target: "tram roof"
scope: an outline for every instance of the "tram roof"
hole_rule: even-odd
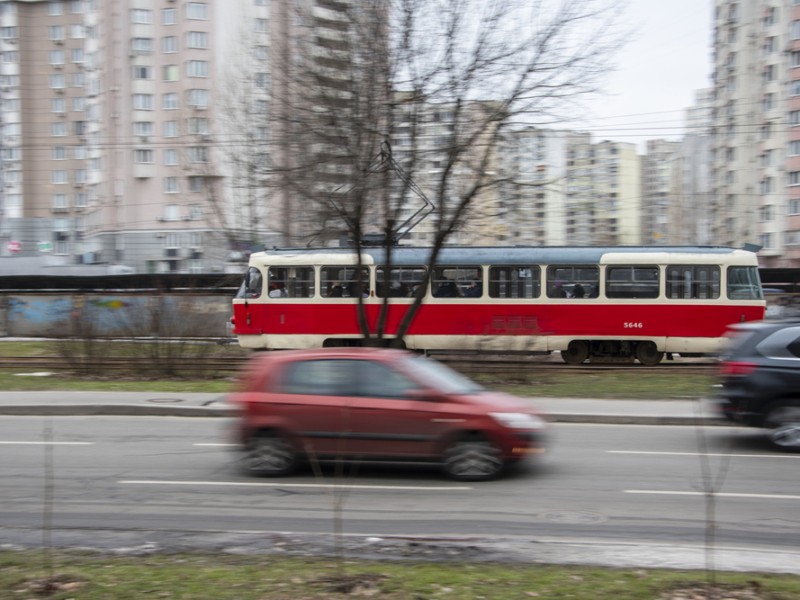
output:
[[[654,263],[669,259],[673,260],[691,255],[730,255],[736,253],[751,255],[754,261],[756,256],[752,252],[721,246],[596,246],[574,247],[546,246],[497,246],[485,247],[463,246],[446,246],[441,249],[436,262],[440,265],[477,264],[498,264],[525,265],[533,263],[540,264],[590,264],[599,263],[603,257],[612,254],[630,254],[651,255]],[[329,262],[339,259],[352,265],[355,248],[277,248],[252,255],[268,263],[272,257],[278,263],[285,264],[306,258],[310,263]],[[394,265],[417,265],[426,264],[433,249],[429,247],[398,246],[391,249],[391,260]],[[386,248],[367,247],[362,249],[362,255],[371,257],[374,264],[386,263]]]

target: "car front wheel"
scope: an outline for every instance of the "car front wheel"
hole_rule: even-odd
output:
[[[503,470],[504,464],[500,450],[491,442],[481,439],[464,439],[453,442],[446,450],[443,459],[443,467],[446,474],[453,479],[461,481],[482,481],[494,478]]]
[[[241,460],[242,469],[249,474],[260,476],[280,476],[288,474],[293,470],[296,464],[296,453],[291,443],[285,438],[277,434],[264,434],[251,438],[246,445]]]
[[[768,435],[770,442],[777,448],[784,451],[800,452],[800,401],[792,401],[776,406],[770,410],[765,420],[765,427],[769,430]]]

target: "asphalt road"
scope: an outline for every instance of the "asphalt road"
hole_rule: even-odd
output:
[[[325,553],[343,546],[353,556],[480,559],[703,568],[711,556],[719,569],[800,572],[800,518],[800,480],[796,477],[800,456],[774,453],[758,431],[720,426],[711,427],[556,423],[549,454],[497,481],[466,484],[448,481],[432,467],[347,465],[343,473],[328,464],[319,475],[308,469],[282,479],[255,479],[242,476],[235,468],[235,451],[227,445],[227,419],[126,416],[3,416],[0,422],[0,545],[35,547],[43,543],[42,527],[48,523],[53,544],[142,552],[165,549]],[[714,498],[716,533],[713,554],[708,539],[709,485],[717,487]]]

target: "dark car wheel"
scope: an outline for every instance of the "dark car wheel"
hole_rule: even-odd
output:
[[[291,443],[282,436],[275,434],[265,434],[251,438],[244,449],[244,454],[241,459],[242,468],[249,474],[261,476],[279,476],[289,474],[296,467],[296,453]]]
[[[461,481],[484,481],[495,477],[504,469],[504,463],[500,450],[491,442],[481,439],[463,439],[452,443],[445,451],[443,458],[443,467],[446,474],[453,479]]]
[[[764,426],[769,429],[768,436],[769,440],[775,447],[785,451],[800,452],[800,401],[791,401],[776,406],[770,410],[765,419]]]

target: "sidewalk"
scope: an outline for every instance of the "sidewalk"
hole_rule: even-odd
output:
[[[231,414],[224,401],[224,395],[197,393],[140,392],[0,392],[0,415],[32,415],[75,416],[98,415],[142,416],[225,417]],[[692,425],[701,422],[708,424],[723,423],[716,416],[708,400],[626,400],[547,398],[535,398],[531,401],[552,422],[682,425]]]

